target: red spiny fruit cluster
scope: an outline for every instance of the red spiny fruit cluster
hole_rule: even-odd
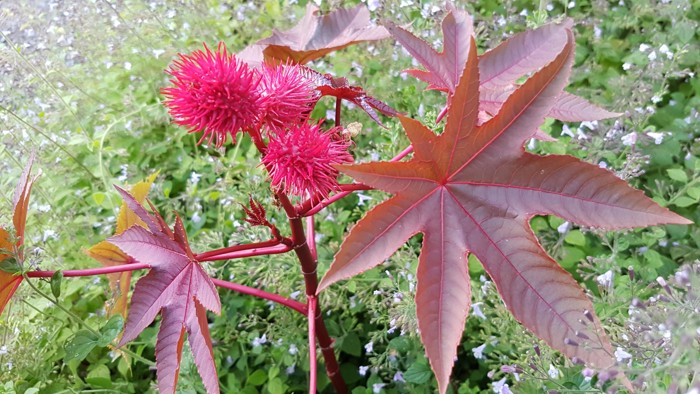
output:
[[[318,194],[325,197],[332,191],[337,189],[337,180],[338,172],[332,165],[352,163],[353,157],[346,151],[351,143],[340,134],[342,128],[336,127],[328,131],[320,130],[320,124],[312,124],[304,123],[291,127],[288,131],[277,133],[271,136],[263,162],[269,170],[272,186],[283,190],[287,193],[298,196],[311,196]]]
[[[165,103],[177,124],[188,127],[190,132],[204,131],[200,143],[208,138],[209,144],[214,139],[217,147],[222,147],[230,133],[234,141],[237,133],[255,130],[257,135],[264,125],[269,132],[269,143],[263,161],[269,171],[273,187],[297,196],[327,196],[329,192],[336,189],[338,172],[332,165],[349,163],[354,160],[348,152],[350,141],[342,137],[338,127],[328,131],[321,130],[320,123],[315,125],[307,123],[308,116],[320,95],[315,86],[297,64],[262,65],[259,69],[253,69],[234,55],[228,53],[224,44],[220,42],[217,51],[213,54],[205,44],[205,51],[198,50],[189,55],[182,55],[167,72],[174,77],[171,81],[173,86],[161,90],[166,97]]]

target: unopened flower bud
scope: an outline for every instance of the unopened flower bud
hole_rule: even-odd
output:
[[[578,331],[575,332],[575,333],[577,337],[581,338],[582,339],[586,339],[586,340],[590,339],[585,333]]]
[[[574,340],[569,338],[565,338],[564,341],[565,344],[571,346],[575,346],[576,348],[579,344]]]

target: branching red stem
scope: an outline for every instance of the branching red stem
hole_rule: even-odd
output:
[[[264,255],[278,254],[285,253],[293,249],[292,247],[282,244],[277,245],[252,249],[243,250],[230,252],[204,258],[197,257],[197,260],[201,262],[208,261],[216,261],[234,259],[257,256]]]
[[[195,258],[199,261],[209,261],[204,259],[211,257],[230,253],[269,247],[277,245],[284,243],[281,239],[274,239],[270,240],[256,243],[237,245],[209,251],[198,254],[195,254]]]
[[[212,278],[212,282],[217,286],[238,292],[244,294],[250,295],[272,301],[288,307],[302,314],[307,315],[307,305],[281,296],[277,294],[270,293],[260,289],[252,288],[247,286],[218,279]]]

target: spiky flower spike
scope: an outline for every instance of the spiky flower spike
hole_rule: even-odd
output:
[[[238,131],[256,127],[265,101],[258,89],[260,78],[256,72],[250,69],[246,63],[237,59],[235,55],[227,53],[224,43],[220,41],[216,53],[212,53],[208,47],[204,45],[205,51],[198,50],[189,55],[179,54],[179,58],[166,72],[174,77],[171,81],[174,87],[162,88],[161,92],[167,97],[165,103],[177,124],[188,127],[189,132],[204,131],[199,143],[208,138],[208,144],[214,139],[217,147],[221,147],[230,133],[234,141]]]
[[[265,99],[263,121],[271,130],[282,130],[290,125],[298,123],[306,116],[320,96],[311,82],[300,70],[300,65],[284,64],[273,65],[263,64],[260,70],[262,76],[259,88],[261,94]]]
[[[305,123],[292,126],[288,132],[282,132],[271,135],[269,144],[262,163],[268,168],[272,186],[283,190],[287,193],[298,196],[319,195],[325,197],[338,186],[337,180],[338,172],[333,165],[353,162],[353,158],[347,151],[350,141],[341,136],[342,127],[336,127],[328,131],[320,130],[320,121],[317,125]]]

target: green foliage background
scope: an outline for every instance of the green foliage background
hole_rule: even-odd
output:
[[[111,184],[134,183],[160,170],[150,197],[162,212],[176,211],[184,218],[195,251],[266,239],[267,233],[245,225],[240,205],[251,194],[264,203],[279,224],[285,222],[268,197],[268,188],[254,148],[245,137],[222,149],[195,145],[199,137],[171,124],[158,90],[167,83],[166,67],[177,55],[222,41],[235,52],[276,29],[287,29],[303,14],[305,1],[264,0],[259,2],[102,0],[90,1],[0,3],[0,223],[10,223],[12,192],[29,154],[35,151],[42,174],[33,191],[26,242],[30,263],[41,269],[76,269],[96,266],[83,251],[112,234],[120,199]],[[697,222],[700,193],[700,156],[698,106],[700,99],[698,29],[700,5],[697,1],[614,1],[580,0],[568,2],[490,1],[456,2],[475,16],[480,51],[492,48],[509,35],[566,15],[576,19],[576,64],[569,90],[622,115],[619,119],[584,125],[548,122],[544,129],[558,140],[529,146],[535,153],[567,153],[609,168],[664,205]],[[620,368],[645,385],[643,391],[655,393],[700,383],[698,339],[697,286],[674,288],[662,298],[656,277],[669,277],[700,258],[699,226],[668,226],[612,233],[565,225],[559,218],[537,217],[532,224],[545,248],[587,287],[614,343],[633,357],[621,361]],[[150,327],[128,348],[139,356],[123,358],[111,348],[98,346],[82,360],[68,358],[66,351],[85,324],[100,330],[106,323],[104,308],[111,295],[105,278],[63,279],[59,304],[75,315],[69,316],[24,283],[0,320],[0,393],[155,392],[154,348],[157,325]],[[321,299],[342,365],[342,373],[354,393],[434,393],[435,382],[417,336],[412,295],[419,240],[414,239],[384,265],[328,290]],[[600,376],[585,380],[581,368],[553,353],[522,329],[508,314],[477,261],[469,264],[483,317],[469,318],[450,389],[454,393],[494,392],[493,383],[504,377],[514,392],[538,393],[548,390],[599,391]],[[306,392],[308,369],[305,321],[293,312],[247,297],[222,291],[223,315],[210,317],[222,392],[277,393]],[[445,98],[400,71],[415,66],[399,45],[389,39],[348,48],[312,64],[317,70],[343,76],[399,110],[432,124]],[[211,264],[210,274],[294,297],[304,288],[299,269],[292,256],[277,256]],[[384,196],[376,191],[348,197],[317,215],[320,268],[325,271],[348,228]],[[372,17],[406,24],[439,47],[442,2],[390,0],[373,3]],[[358,120],[364,125],[353,152],[359,161],[389,158],[408,144],[397,121],[385,118],[388,129],[381,129],[356,108],[344,108],[343,124]],[[661,303],[642,312],[651,331],[664,343],[640,340],[630,319],[630,304],[634,298]],[[179,385],[181,392],[202,392],[201,382],[186,350]],[[323,1],[322,10],[354,5],[357,1]],[[325,118],[334,103],[330,99],[321,102],[314,115]],[[514,374],[501,372],[501,365],[520,365],[519,382]],[[331,392],[327,379],[320,373],[320,390]],[[48,294],[49,282],[35,282]]]

